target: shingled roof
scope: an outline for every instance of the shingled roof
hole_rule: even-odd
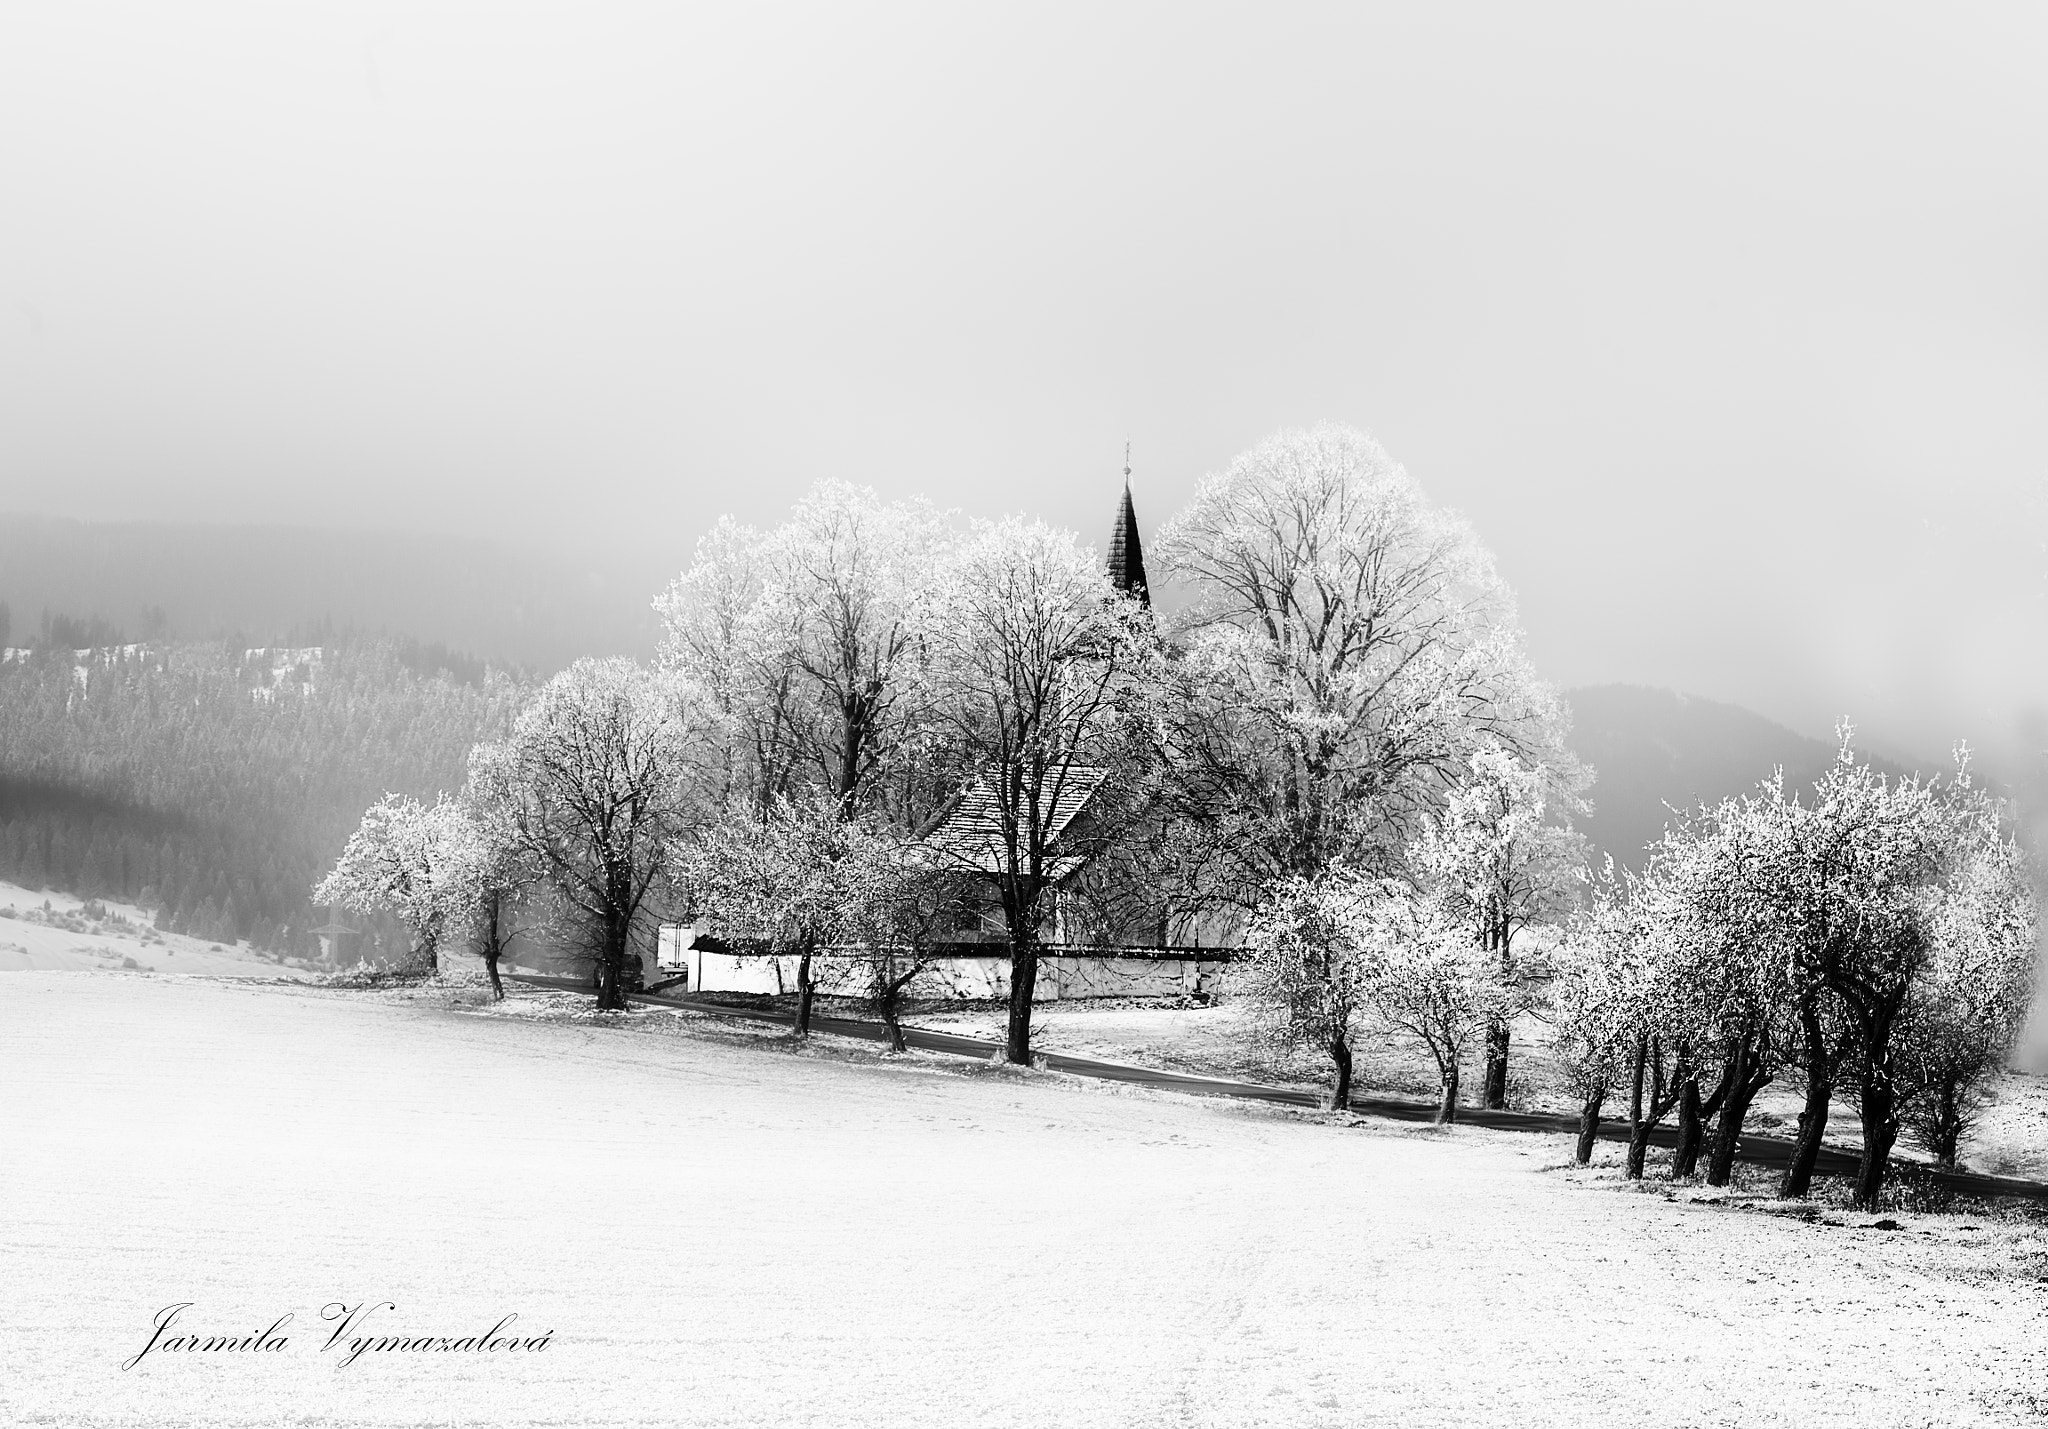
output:
[[[979,781],[959,793],[920,833],[921,842],[948,866],[971,869],[994,875],[1005,871],[1007,846],[999,801],[987,784]],[[1062,877],[1080,862],[1082,857],[1061,849],[1063,837],[1097,793],[1107,777],[1108,770],[1090,766],[1070,766],[1061,779],[1047,825],[1046,847],[1054,856],[1053,877]]]

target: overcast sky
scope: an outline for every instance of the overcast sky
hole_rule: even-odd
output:
[[[1200,476],[1275,428],[1329,418],[1372,430],[1436,498],[1469,514],[1517,587],[1537,660],[1561,684],[1635,680],[1743,703],[1813,734],[1851,713],[1877,741],[1922,754],[1967,734],[2009,764],[2048,739],[2048,6],[2015,5],[899,6],[88,3],[7,6],[0,46],[0,507],[62,514],[464,530],[516,539],[667,541],[679,566],[712,515],[771,520],[822,474],[988,514],[1026,509],[1104,539],[1128,437],[1147,528],[1181,505]]]

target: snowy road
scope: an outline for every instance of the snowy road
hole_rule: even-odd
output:
[[[0,1084],[6,1109],[0,1180],[0,1422],[40,1424],[1416,1425],[1589,1423],[1635,1412],[1665,1424],[2023,1423],[2048,1406],[2048,1261],[2041,1237],[1925,1221],[1926,1235],[1823,1228],[1575,1185],[1539,1139],[1324,1126],[1282,1110],[1169,1097],[941,1063],[786,1051],[781,1043],[699,1021],[639,1031],[455,1013],[429,1004],[281,987],[100,973],[19,973],[0,976]],[[553,1335],[546,1351],[519,1355],[368,1355],[345,1368],[317,1346],[321,1304],[392,1300],[391,1322],[418,1335],[472,1335],[510,1311]],[[150,1358],[123,1372],[159,1307],[186,1300],[203,1332],[249,1334],[292,1312],[289,1352]]]

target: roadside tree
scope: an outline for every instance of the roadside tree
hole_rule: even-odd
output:
[[[1490,1109],[1505,1107],[1511,1031],[1514,1020],[1537,1005],[1546,969],[1516,942],[1532,925],[1558,923],[1582,893],[1587,875],[1585,841],[1569,827],[1569,816],[1587,810],[1583,792],[1591,778],[1557,738],[1547,763],[1533,763],[1490,739],[1476,748],[1408,857],[1419,878],[1438,891],[1452,913],[1463,921],[1494,965],[1493,980],[1504,998],[1486,1030],[1486,1063],[1480,1105]]]
[[[1331,1108],[1342,1111],[1350,1105],[1356,1025],[1379,969],[1379,951],[1366,940],[1372,924],[1370,907],[1379,891],[1367,881],[1337,870],[1315,880],[1290,878],[1277,885],[1250,924],[1244,944],[1229,967],[1225,993],[1245,1005],[1250,1035],[1276,1049],[1312,1048],[1328,1056],[1332,1067]]]
[[[647,943],[668,869],[668,848],[699,816],[697,737],[702,727],[695,690],[683,681],[646,671],[628,659],[581,659],[549,681],[519,718],[505,749],[503,832],[512,856],[530,867],[560,908],[598,968],[598,1008],[623,1011],[626,961],[633,944]]]
[[[408,932],[411,958],[427,972],[438,971],[440,943],[461,923],[460,900],[455,888],[460,814],[445,802],[429,807],[408,796],[387,795],[365,812],[360,827],[349,839],[334,868],[312,889],[312,900],[362,913],[389,913]]]
[[[977,802],[980,832],[932,854],[956,872],[992,882],[1006,929],[1010,966],[1005,1057],[1028,1064],[1033,999],[1045,926],[1052,913],[1049,890],[1081,860],[1083,850],[1061,842],[1083,792],[1106,805],[1134,781],[1133,765],[1143,758],[1131,711],[1141,670],[1159,657],[1149,615],[1136,600],[1113,589],[1101,563],[1070,536],[1040,523],[1010,518],[977,526],[950,564],[926,609],[924,631],[942,697],[936,707],[946,742],[960,760],[961,798]]]

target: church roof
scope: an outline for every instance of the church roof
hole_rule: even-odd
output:
[[[1112,584],[1119,590],[1133,594],[1143,603],[1149,606],[1149,595],[1140,534],[1128,481],[1129,471],[1127,466],[1125,486],[1110,540],[1107,567]]]
[[[1007,842],[1004,836],[1001,806],[986,782],[976,782],[959,793],[921,833],[921,841],[949,866],[994,874],[1005,870]],[[1104,784],[1108,771],[1102,768],[1076,765],[1065,770],[1046,821],[1046,848],[1058,853],[1062,837]],[[1080,861],[1070,854],[1062,854],[1048,871],[1058,878]]]

